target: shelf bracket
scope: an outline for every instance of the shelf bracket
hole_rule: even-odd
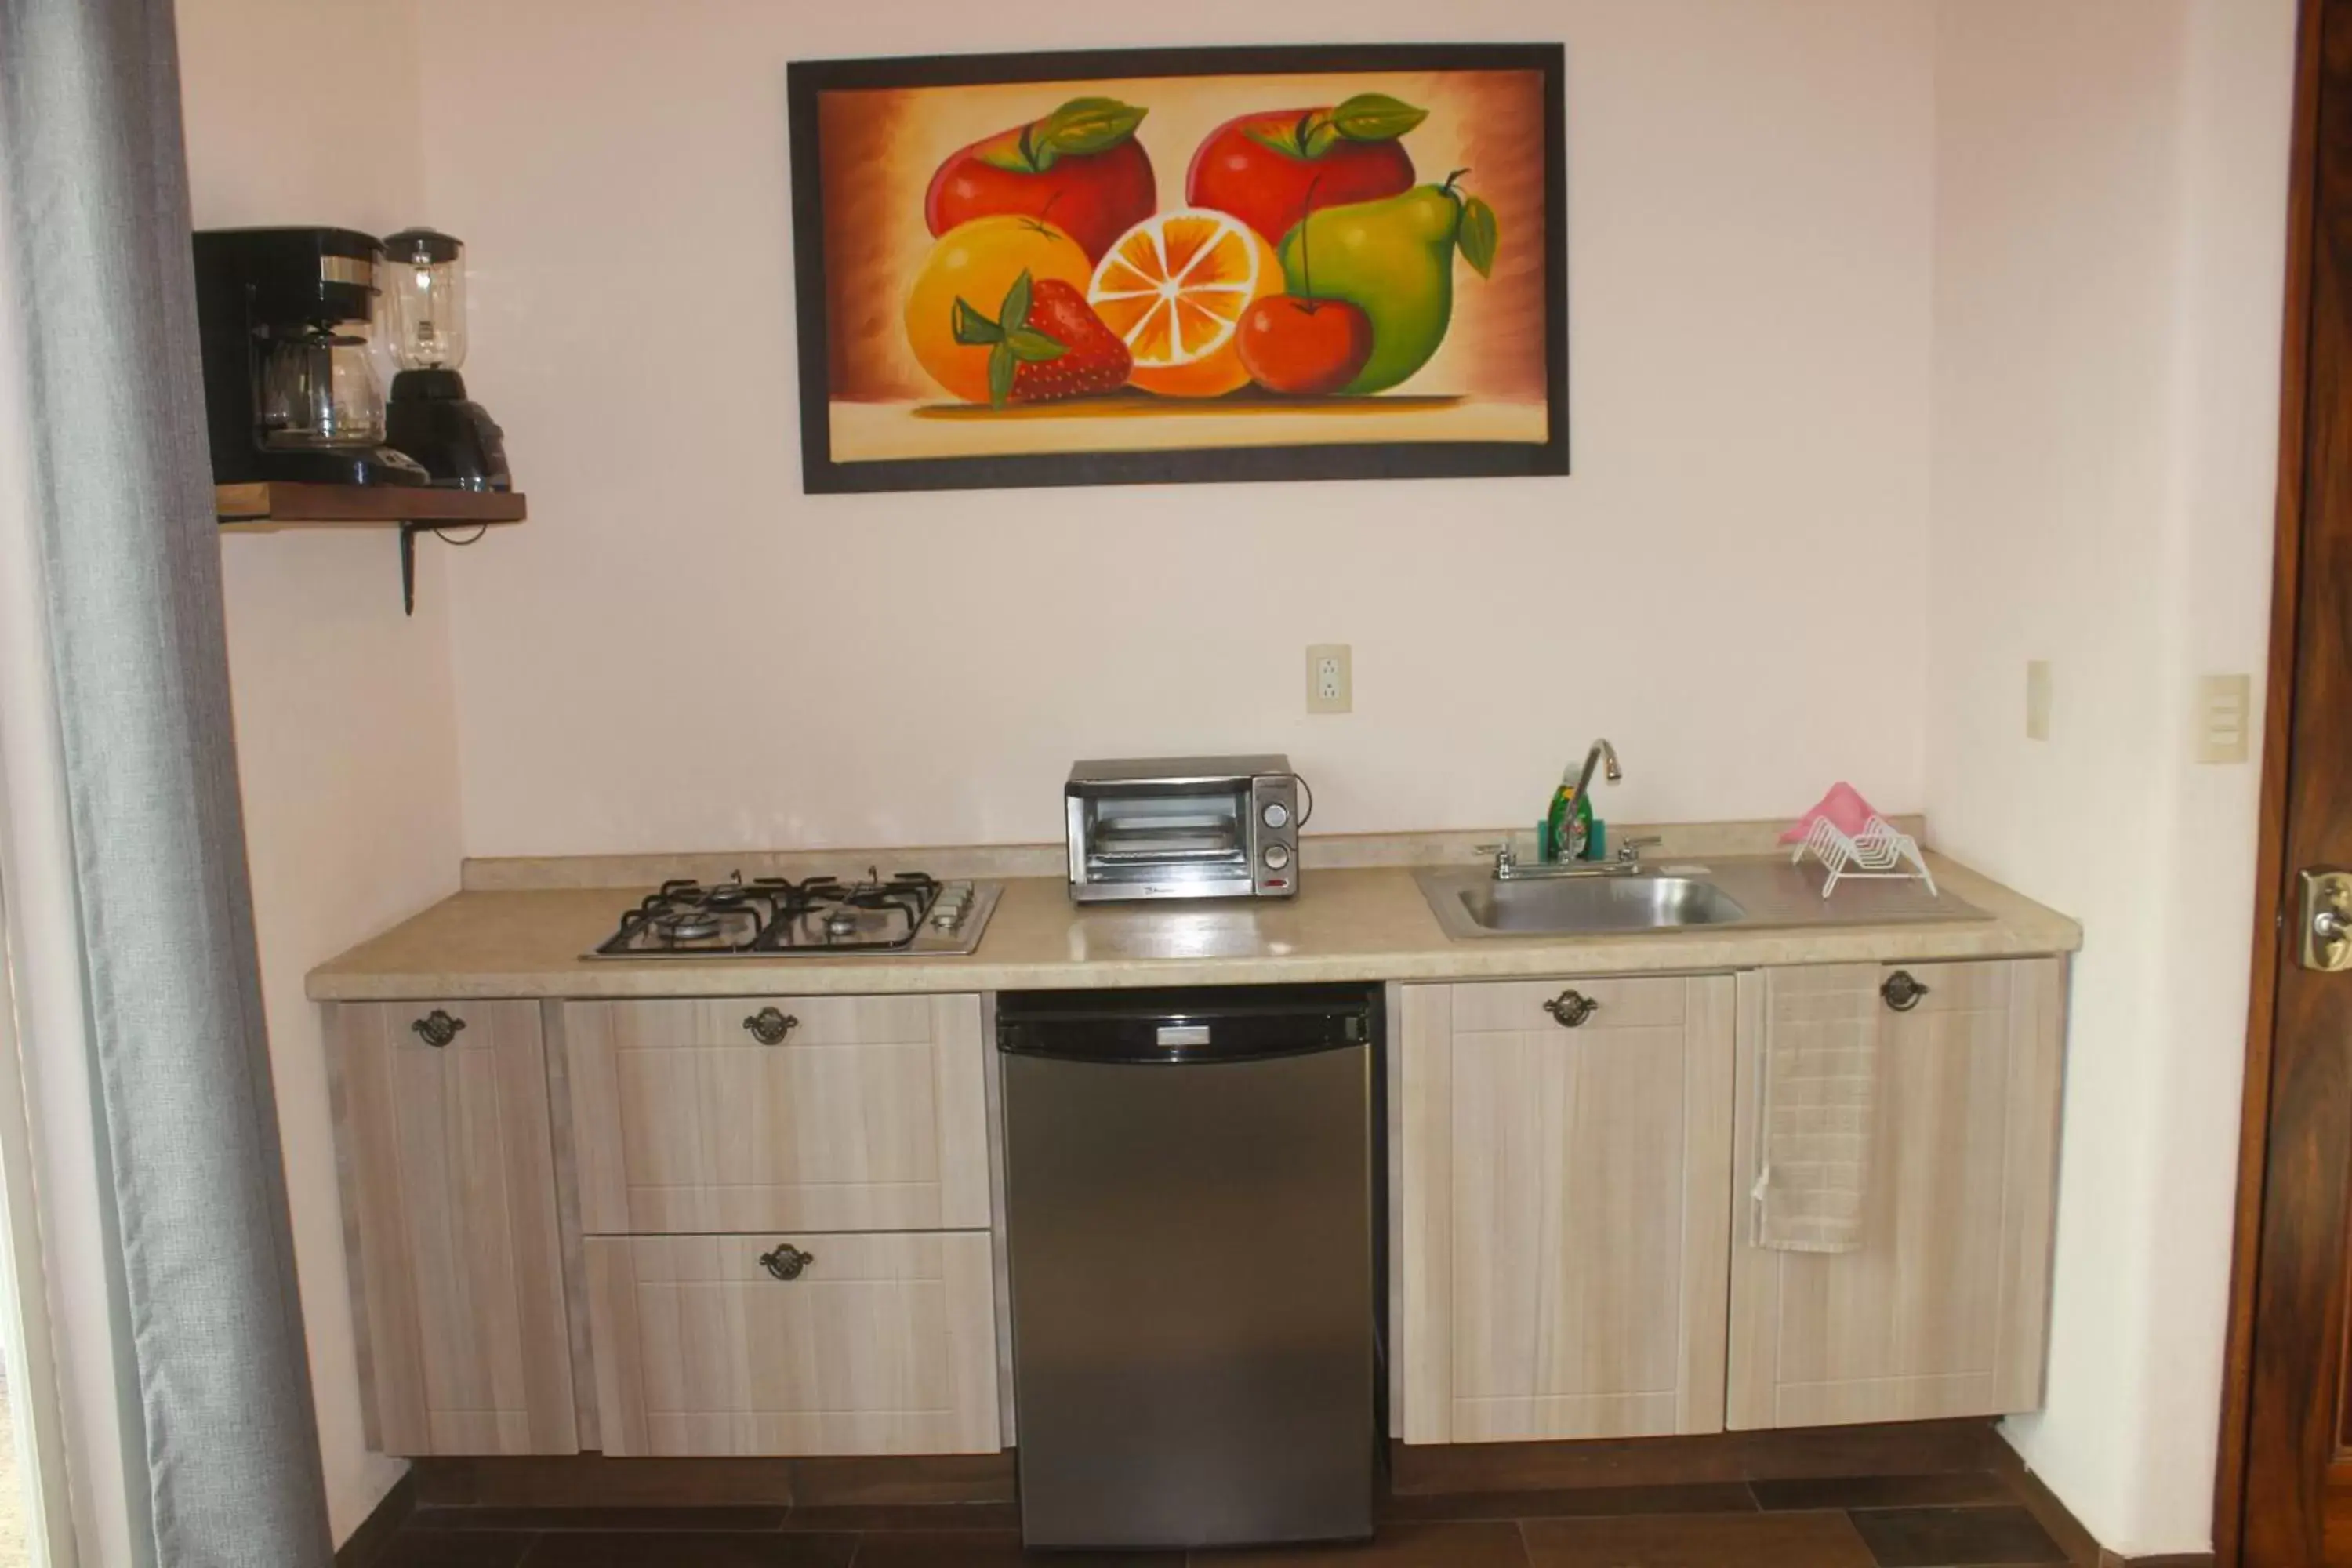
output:
[[[413,617],[415,605],[415,535],[425,525],[411,521],[404,521],[399,524],[399,542],[404,616]]]

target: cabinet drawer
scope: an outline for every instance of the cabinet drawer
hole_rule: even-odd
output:
[[[567,1003],[561,1011],[580,1174],[583,1228],[588,1235],[985,1228],[990,1217],[980,999],[971,996],[835,996]]]
[[[990,1237],[984,1231],[919,1234],[593,1237],[585,1242],[590,1310],[605,1454],[665,1457],[920,1454],[996,1451],[1000,1447]],[[807,1257],[793,1279],[780,1279],[761,1259],[787,1245]]]

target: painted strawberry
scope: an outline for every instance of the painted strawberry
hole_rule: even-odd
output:
[[[1058,400],[1117,390],[1127,384],[1133,364],[1129,346],[1102,322],[1076,286],[1055,278],[1035,282],[1025,269],[1010,288],[995,317],[987,316],[960,296],[954,303],[952,331],[958,343],[990,346],[989,380],[991,406]]]

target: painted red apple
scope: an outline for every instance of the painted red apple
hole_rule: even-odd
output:
[[[1150,158],[1133,134],[1148,110],[1106,98],[1080,98],[1065,103],[1045,118],[983,139],[951,154],[936,171],[927,193],[925,213],[934,237],[974,218],[1001,215],[1051,218],[1097,262],[1118,237],[1157,210],[1156,182]]]
[[[1195,153],[1186,180],[1188,205],[1224,211],[1242,218],[1276,246],[1304,216],[1310,198],[1318,208],[1387,198],[1412,188],[1415,167],[1398,139],[1422,122],[1428,112],[1382,94],[1367,93],[1333,107],[1255,113],[1234,119],[1214,130]]]
[[[1354,380],[1370,358],[1374,342],[1370,319],[1361,308],[1347,300],[1286,294],[1271,295],[1254,303],[1243,317],[1238,334],[1239,357],[1255,382],[1271,391],[1297,395],[1326,395]]]

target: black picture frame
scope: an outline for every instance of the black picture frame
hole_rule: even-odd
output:
[[[788,62],[787,81],[803,490],[814,494],[1171,483],[1563,476],[1570,472],[1566,227],[1565,49],[1559,42],[1212,47],[843,58]],[[949,457],[837,462],[832,456],[826,266],[819,107],[822,93],[842,89],[1286,72],[1360,73],[1404,70],[1504,70],[1541,73],[1544,119],[1547,438],[1544,442],[1400,442]]]

